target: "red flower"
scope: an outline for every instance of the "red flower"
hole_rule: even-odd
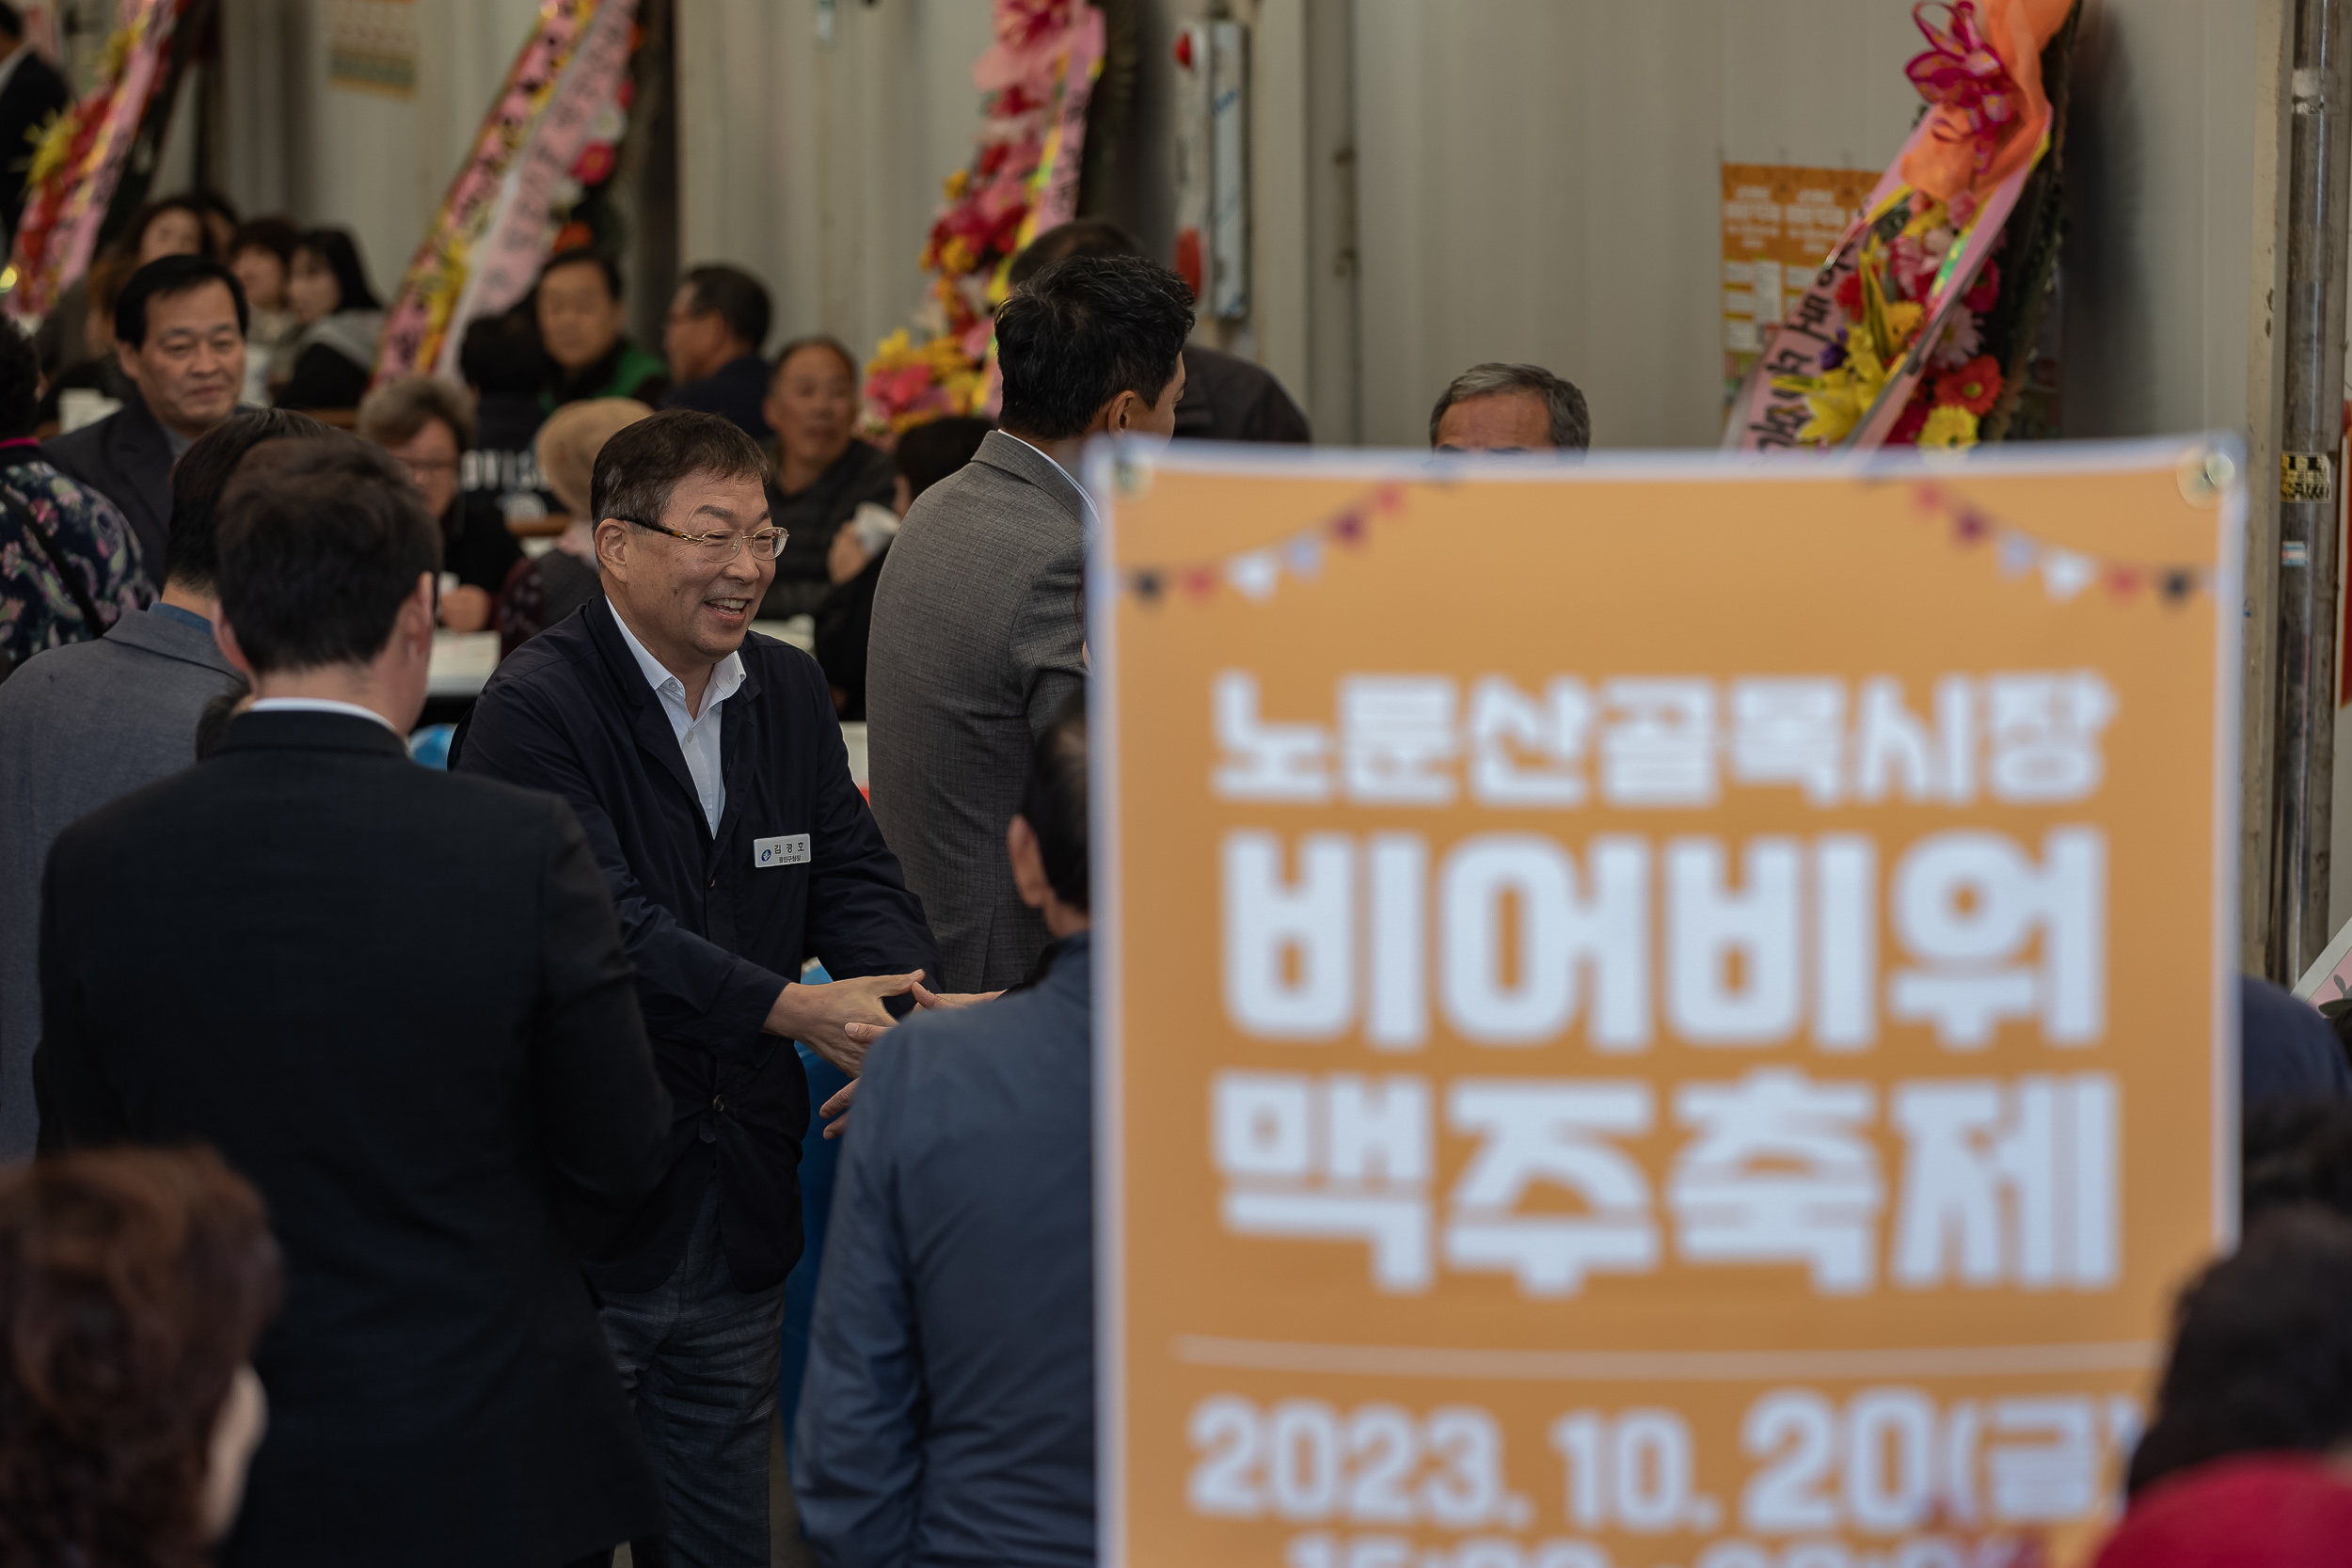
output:
[[[1981,313],[1991,309],[1997,299],[1999,279],[1998,264],[1988,259],[1979,271],[1977,279],[1963,296],[1963,302],[1971,312]]]
[[[993,175],[1003,163],[1009,150],[1009,143],[995,142],[983,149],[978,160],[978,171],[982,176]]]
[[[1891,445],[1915,444],[1928,417],[1931,405],[1924,398],[1915,397],[1907,405],[1886,437],[1887,443]]]
[[[1848,274],[1839,280],[1835,292],[1836,302],[1850,318],[1858,317],[1863,309],[1861,273],[1856,271]]]
[[[604,143],[593,143],[583,149],[570,173],[584,186],[593,187],[599,184],[612,174],[616,162],[613,146]]]
[[[1991,355],[1982,355],[1939,377],[1935,384],[1934,402],[1939,404],[1961,407],[1980,418],[1992,409],[2002,389],[2003,380],[1998,365]]]

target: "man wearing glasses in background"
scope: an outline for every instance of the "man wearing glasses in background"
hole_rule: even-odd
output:
[[[596,457],[590,489],[603,596],[523,646],[491,678],[456,743],[453,768],[564,796],[583,824],[614,901],[656,1060],[676,1107],[664,1181],[609,1258],[590,1264],[608,1334],[665,1492],[667,1534],[634,1548],[639,1568],[673,1563],[730,1568],[769,1559],[768,1431],[777,1396],[784,1280],[803,1249],[797,1163],[811,1114],[795,1037],[854,1075],[871,1032],[893,1022],[885,1003],[946,1005],[917,983],[939,968],[934,939],[851,778],[825,678],[807,654],[748,631],[784,537],[770,522],[764,456],[740,428],[717,416],[680,408],[646,419],[614,435]],[[798,984],[804,958],[815,956],[834,980]]]

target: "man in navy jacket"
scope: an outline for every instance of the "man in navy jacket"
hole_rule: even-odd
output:
[[[890,1023],[885,999],[907,996],[938,963],[932,934],[851,779],[825,679],[808,655],[747,631],[783,540],[769,519],[763,455],[744,432],[712,414],[673,409],[618,432],[597,455],[590,495],[604,595],[518,649],[485,686],[453,766],[563,796],[581,820],[614,900],[658,1066],[675,1105],[665,1179],[609,1263],[592,1267],[609,1334],[663,1482],[670,1524],[663,1542],[640,1544],[638,1563],[735,1564],[767,1560],[767,1428],[776,1400],[784,1280],[803,1248],[797,1167],[811,1109],[795,1037],[853,1074],[866,1049],[846,1025]],[[798,984],[806,958],[820,958],[834,983]]]

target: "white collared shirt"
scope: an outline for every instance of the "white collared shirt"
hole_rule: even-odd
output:
[[[712,670],[699,715],[688,711],[682,680],[661,664],[637,639],[616,609],[613,618],[644,676],[660,700],[681,751],[710,832],[715,836],[724,803],[721,734],[723,705],[741,687],[746,675],[739,651],[731,653]]]
[[[397,737],[401,732],[383,715],[362,705],[332,699],[294,697],[276,697],[255,700],[247,712],[325,712],[366,719],[382,725]]]

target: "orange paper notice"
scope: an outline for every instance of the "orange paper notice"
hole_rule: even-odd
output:
[[[1755,364],[1764,340],[1781,320],[1787,302],[1803,293],[1880,179],[1880,171],[1727,164],[1722,166],[1723,303],[1726,398],[1738,388]]]
[[[2234,680],[2242,499],[2224,437],[1976,456],[1963,466],[1596,457],[1586,463],[1098,448],[1091,603],[1104,1560],[1285,1568],[1973,1568],[2003,1544],[2078,1561],[2111,1514],[2160,1362],[2171,1293],[2232,1232],[2234,1205]]]

